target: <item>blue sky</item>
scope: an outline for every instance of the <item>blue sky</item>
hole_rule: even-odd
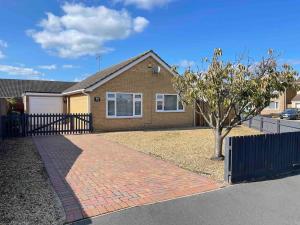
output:
[[[80,80],[98,70],[95,54],[101,53],[101,68],[104,68],[150,49],[154,50],[171,65],[179,65],[183,67],[189,64],[201,65],[201,58],[211,56],[213,49],[218,47],[223,48],[225,58],[234,59],[238,54],[245,53],[256,61],[265,54],[269,48],[275,49],[280,55],[280,60],[291,64],[300,71],[300,1],[292,0],[233,0],[229,1],[219,0],[108,0],[89,0],[75,1],[49,0],[45,1],[37,0],[0,0],[0,78],[63,80],[71,81]]]

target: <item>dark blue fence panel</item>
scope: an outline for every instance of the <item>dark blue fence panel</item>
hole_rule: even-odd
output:
[[[266,134],[250,136],[234,137],[229,137],[226,139],[225,150],[225,181],[232,183],[236,183],[244,181],[250,181],[282,174],[294,171],[300,168],[300,132],[288,132],[290,133],[272,134]]]

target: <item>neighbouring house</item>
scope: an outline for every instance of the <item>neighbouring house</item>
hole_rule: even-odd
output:
[[[296,108],[300,109],[300,92],[298,91],[296,96],[292,99],[292,108]]]
[[[7,105],[7,99],[13,98],[18,99],[22,104],[22,109],[20,110],[30,114],[39,113],[61,113],[66,112],[66,103],[62,102],[64,101],[61,92],[77,83],[73,82],[50,81],[32,80],[28,80],[6,79],[0,79],[0,111],[2,115],[6,114],[8,109]]]
[[[78,83],[42,81],[27,81],[30,84],[24,85],[26,81],[14,80],[0,80],[0,97],[23,97],[25,112],[30,113],[92,113],[94,130],[107,131],[179,127],[187,127],[197,125],[201,125],[201,120],[195,113],[193,107],[183,105],[173,87],[172,80],[175,74],[171,67],[154,52],[151,50],[99,72]]]
[[[296,105],[292,102],[295,100],[293,100],[297,94],[297,92],[295,89],[291,88],[289,89],[288,89],[276,99],[273,99],[268,107],[267,107],[260,113],[263,115],[269,115],[274,116],[278,115],[286,109],[288,108],[292,108]],[[300,109],[300,104],[299,107]],[[300,97],[299,98],[300,100]]]

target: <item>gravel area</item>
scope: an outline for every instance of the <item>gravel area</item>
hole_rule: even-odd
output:
[[[210,159],[213,153],[214,141],[214,136],[211,129],[202,129],[183,129],[171,130],[149,131],[114,132],[99,134],[103,137],[109,140],[114,141],[145,153],[153,155],[162,159],[170,161],[183,168],[200,174],[205,175],[218,181],[223,181],[224,173],[224,162],[212,161]],[[255,134],[259,134],[261,132],[241,126],[233,129],[229,135],[230,136],[238,136]]]
[[[15,139],[0,141],[0,224],[11,225],[47,225],[54,225],[63,224],[65,220],[65,216],[59,200],[51,186],[49,179],[39,155],[36,150],[31,138],[22,138],[18,139]]]

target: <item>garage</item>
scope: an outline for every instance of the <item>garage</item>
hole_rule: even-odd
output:
[[[26,95],[24,98],[25,111],[30,114],[36,114],[63,113],[64,109],[63,104],[63,97],[59,95],[52,94],[42,95],[34,94],[36,95]]]

